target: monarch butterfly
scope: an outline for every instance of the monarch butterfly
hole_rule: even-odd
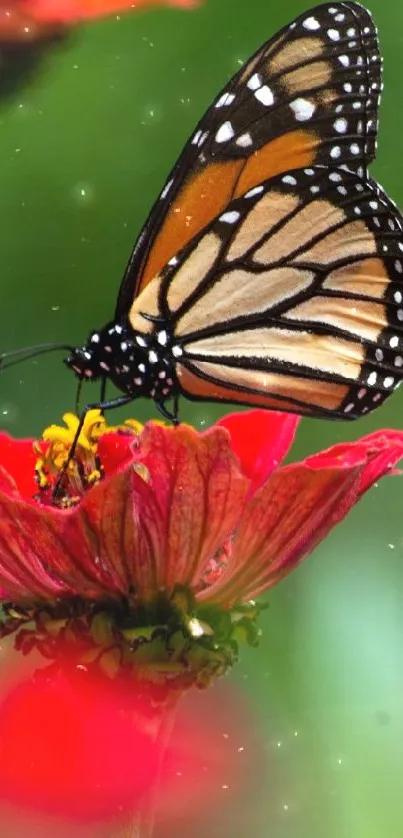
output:
[[[367,167],[375,155],[381,79],[381,62],[375,25],[368,11],[353,2],[336,2],[318,6],[300,16],[262,46],[224,87],[200,121],[174,167],[137,240],[121,284],[114,319],[71,352],[65,363],[82,379],[102,380],[111,380],[124,395],[95,405],[106,409],[142,396],[151,397],[164,414],[176,420],[179,396],[261,406],[318,417],[354,419],[376,408],[399,384],[403,375],[403,217],[379,185],[367,175]]]

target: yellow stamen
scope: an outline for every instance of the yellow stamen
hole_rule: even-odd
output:
[[[86,414],[72,455],[72,448],[79,426],[80,420],[75,414],[68,412],[63,415],[64,426],[53,424],[44,430],[42,437],[49,445],[44,454],[39,443],[34,444],[34,449],[38,457],[36,465],[36,476],[38,485],[41,490],[49,490],[55,483],[62,473],[65,492],[69,498],[73,492],[75,497],[91,486],[96,484],[102,477],[102,466],[97,455],[99,441],[102,436],[112,433],[123,433],[135,436],[139,435],[143,428],[142,424],[136,420],[130,419],[119,425],[113,426],[108,425],[100,409],[92,409]]]

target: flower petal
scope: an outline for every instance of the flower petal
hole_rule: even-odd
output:
[[[158,586],[172,588],[177,584],[196,586],[201,579],[208,562],[222,546],[239,521],[248,487],[248,480],[240,474],[230,447],[227,435],[223,429],[213,428],[200,435],[191,427],[163,428],[149,423],[143,432],[138,458],[149,470],[151,487],[163,533],[163,553],[160,558],[158,570]],[[142,526],[143,507],[138,507],[139,525]]]
[[[230,435],[232,448],[240,459],[242,471],[252,482],[252,492],[260,487],[280,464],[287,454],[292,444],[300,418],[297,416],[281,412],[256,409],[227,415],[218,421],[217,425],[225,427]]]
[[[157,593],[158,565],[163,559],[163,538],[158,503],[151,488],[135,471],[131,465],[98,485],[85,496],[77,522],[71,522],[72,530],[67,527],[72,548],[77,556],[84,555],[89,566],[95,559],[106,595],[118,593],[145,597]]]
[[[340,504],[348,498],[350,507],[354,502],[359,481],[359,467],[316,470],[302,464],[288,466],[275,473],[269,481],[251,499],[235,540],[230,568],[213,589],[202,598],[218,603],[246,601],[278,582],[281,577],[292,570],[319,542],[339,519]]]
[[[138,446],[138,437],[131,433],[126,433],[118,432],[106,433],[98,440],[98,454],[106,476],[108,476],[122,469],[133,461],[133,452]]]
[[[15,439],[5,433],[0,433],[0,460],[2,472],[0,479],[0,486],[3,486],[4,490],[13,494],[17,491],[24,497],[30,498],[37,492],[37,485],[35,481],[35,467],[37,455],[34,451],[32,439]],[[7,475],[12,478],[11,483]]]
[[[131,470],[126,471],[100,483],[90,491],[79,505],[68,510],[26,502],[21,499],[10,498],[0,491],[0,584],[7,592],[7,596],[14,601],[53,599],[63,595],[78,596],[94,599],[117,596],[128,592],[130,579],[126,571],[127,545],[133,524],[131,483],[134,478],[142,482]]]
[[[250,501],[234,544],[231,566],[228,571],[213,588],[200,597],[222,602],[253,597],[275,584],[304,558],[348,512],[366,490],[380,477],[387,473],[403,455],[403,433],[396,431],[382,431],[365,437],[357,442],[338,445],[309,458],[304,462],[286,467],[275,473]]]

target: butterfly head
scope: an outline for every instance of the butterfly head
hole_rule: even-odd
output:
[[[97,380],[101,378],[110,376],[112,358],[116,358],[116,332],[108,335],[109,328],[97,331],[93,331],[90,335],[87,342],[81,347],[75,348],[65,360],[66,365],[73,370],[80,379]],[[113,336],[115,339],[111,340]]]

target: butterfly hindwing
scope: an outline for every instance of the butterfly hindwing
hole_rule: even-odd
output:
[[[378,185],[351,172],[317,166],[295,171],[267,180],[231,202],[219,216],[166,266],[158,280],[159,308],[172,327],[172,339],[182,350],[177,365],[178,386],[188,398],[215,399],[289,409],[305,414],[353,418],[375,408],[399,384],[403,363],[403,244],[402,217]],[[140,311],[147,314],[147,292],[133,304],[130,319],[135,328]]]
[[[219,94],[200,122],[184,149],[148,219],[136,245],[121,285],[116,312],[118,318],[126,312],[134,299],[172,257],[224,210],[231,201],[266,180],[297,168],[323,165],[350,169],[364,178],[367,165],[375,154],[378,103],[381,87],[381,64],[375,26],[369,13],[356,3],[345,2],[321,5],[305,13],[266,43],[240,70]]]

